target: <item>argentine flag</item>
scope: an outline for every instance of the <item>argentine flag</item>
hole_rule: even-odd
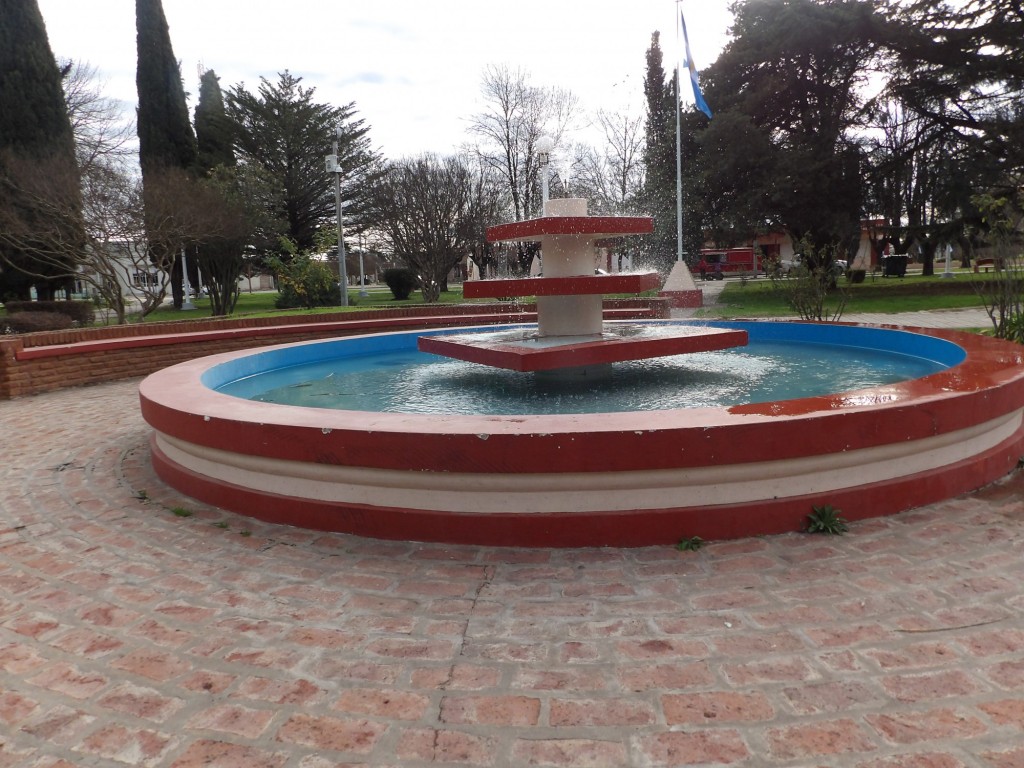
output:
[[[698,80],[698,75],[690,49],[684,15],[680,9],[680,18],[682,27],[685,55],[685,65],[688,69],[696,106],[702,112],[709,118],[712,118],[712,113],[701,92]]]

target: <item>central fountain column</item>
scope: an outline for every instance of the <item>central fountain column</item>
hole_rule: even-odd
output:
[[[597,294],[537,296],[538,324],[538,337],[563,337],[600,336],[603,331],[603,295]],[[566,278],[595,275],[593,242],[591,237],[577,234],[564,234],[545,237],[542,242],[543,278]],[[583,199],[564,198],[547,200],[543,213],[547,217],[587,217],[587,201]]]

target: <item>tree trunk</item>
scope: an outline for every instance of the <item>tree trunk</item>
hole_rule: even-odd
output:
[[[169,273],[171,288],[173,305],[175,309],[180,310],[183,304],[184,289],[183,288],[183,275],[182,264],[180,254],[176,253],[173,259],[171,269]]]
[[[934,261],[937,245],[935,242],[927,241],[922,244],[921,259],[922,257],[922,276],[934,276]]]

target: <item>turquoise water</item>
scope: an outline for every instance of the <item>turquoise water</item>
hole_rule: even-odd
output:
[[[876,386],[922,377],[946,368],[950,362],[893,351],[801,341],[752,340],[750,346],[724,351],[676,356],[615,365],[610,377],[596,381],[552,381],[527,373],[520,373],[442,358],[408,348],[335,357],[260,372],[256,370],[215,387],[221,392],[258,401],[319,408],[418,414],[510,415],[515,414],[580,414],[722,406],[793,399]]]

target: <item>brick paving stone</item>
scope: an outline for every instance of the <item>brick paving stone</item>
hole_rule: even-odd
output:
[[[665,695],[661,699],[666,721],[670,725],[697,724],[714,724],[744,722],[764,722],[774,719],[775,710],[764,693],[731,692],[715,692]]]
[[[628,754],[625,745],[612,741],[601,741],[577,739],[538,739],[534,740],[519,740],[513,745],[511,754],[514,765],[547,766],[553,768],[619,768],[629,764]]]
[[[79,749],[83,753],[95,755],[133,766],[158,766],[175,740],[172,735],[151,730],[130,728],[122,725],[110,725],[99,729],[86,738]]]
[[[539,698],[527,696],[506,695],[502,696],[488,696],[450,695],[441,700],[440,722],[452,724],[475,724],[509,726],[533,726],[538,724],[541,702]]]
[[[956,757],[950,755],[938,753],[928,753],[930,754],[906,755],[900,755],[880,758],[856,764],[855,768],[966,768],[966,764]]]
[[[137,382],[121,382],[0,403],[6,443],[24,447],[0,467],[0,768],[107,766],[291,768],[470,766],[741,766],[748,768],[1004,768],[1024,766],[1020,735],[1024,727],[1024,559],[1024,473],[970,495],[888,518],[856,522],[847,536],[826,539],[793,534],[712,543],[695,554],[660,546],[640,549],[532,550],[384,542],[265,524],[200,504],[161,484],[149,464],[149,431],[137,411]],[[194,512],[188,519],[172,515],[175,506]]]
[[[979,737],[986,732],[986,726],[978,717],[952,709],[939,709],[889,714],[870,714],[865,719],[885,738],[893,744],[909,744],[932,741],[937,739],[958,738],[967,739]]]
[[[242,745],[203,739],[191,743],[181,756],[170,763],[170,768],[200,768],[200,766],[214,766],[218,768],[283,768],[288,756],[281,752],[271,752]]]
[[[638,738],[640,749],[646,764],[654,766],[678,766],[711,764],[724,765],[744,763],[751,757],[751,752],[736,730],[716,731],[707,730],[696,732],[669,732]]]
[[[420,728],[404,730],[401,735],[395,750],[395,756],[401,761],[420,760],[425,762],[445,764],[451,763],[476,766],[495,766],[495,752],[496,738],[442,729]]]
[[[966,673],[958,670],[945,670],[920,674],[890,676],[882,679],[881,683],[884,690],[895,700],[906,702],[919,702],[945,698],[966,696],[975,693],[979,687]]]
[[[1010,725],[1014,726],[1024,733],[1024,699],[1004,699],[995,701],[978,704],[978,708],[985,712],[997,725]]]
[[[869,752],[876,748],[866,729],[851,719],[836,720],[789,726],[785,728],[770,730],[767,735],[771,755],[782,760],[804,760],[849,753],[862,753]]]
[[[333,703],[332,708],[347,714],[373,716],[397,720],[418,720],[422,718],[431,704],[431,698],[422,694],[392,690],[362,689],[351,689],[344,692],[338,700]]]
[[[555,699],[550,702],[549,717],[549,725],[556,727],[619,726],[645,726],[656,723],[656,713],[654,707],[647,702],[616,699],[583,700],[563,699]]]
[[[184,700],[174,697],[169,697],[154,689],[135,685],[129,682],[123,682],[96,698],[96,703],[101,707],[158,723],[164,723],[170,717],[185,706]]]
[[[327,750],[365,754],[370,752],[385,730],[385,725],[364,719],[351,720],[327,716],[315,716],[307,714],[295,714],[288,719],[277,732],[276,738],[279,742],[303,745],[318,750]]]
[[[989,751],[982,754],[986,762],[986,766],[992,768],[1024,768],[1024,747],[1020,747],[1015,749],[1002,751]]]
[[[273,710],[258,710],[241,706],[220,704],[198,712],[191,717],[186,724],[187,728],[197,730],[218,731],[226,734],[255,739],[265,732],[275,714]]]

